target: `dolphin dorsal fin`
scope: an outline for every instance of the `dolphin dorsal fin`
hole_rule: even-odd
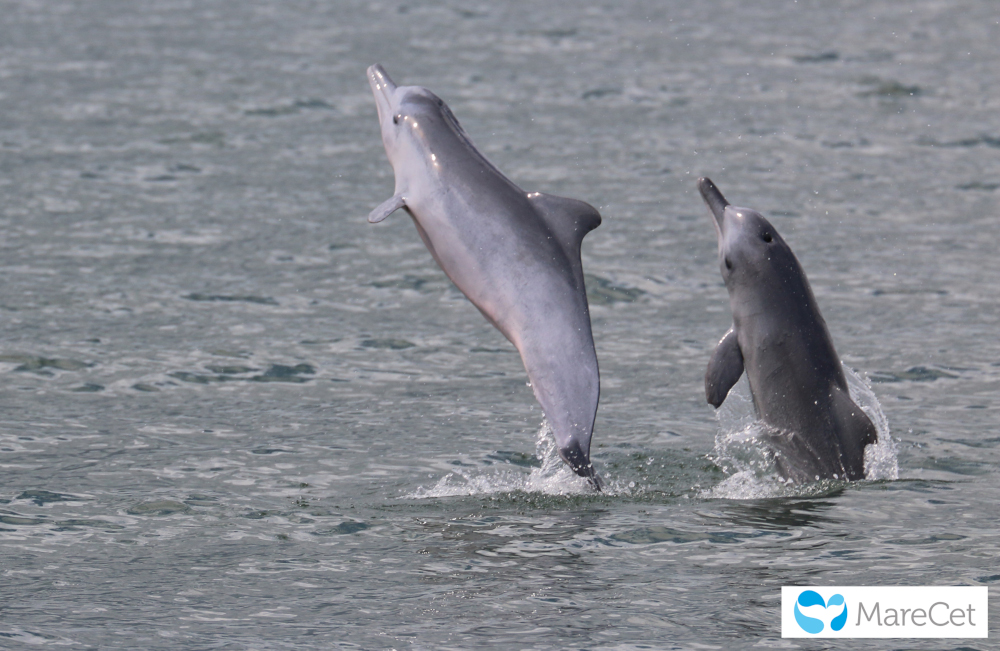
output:
[[[594,207],[582,201],[541,193],[528,193],[528,198],[537,209],[570,258],[579,260],[580,245],[585,235],[596,228],[601,224],[601,216]]]

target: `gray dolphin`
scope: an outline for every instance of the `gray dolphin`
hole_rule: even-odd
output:
[[[379,64],[366,71],[375,98],[384,146],[395,175],[395,195],[372,211],[368,221],[375,224],[402,207],[411,216],[421,238],[441,269],[479,310],[518,349],[536,397],[553,429],[559,453],[574,471],[600,490],[601,483],[588,456],[599,397],[599,371],[593,340],[580,253],[582,238],[602,222],[598,211],[584,202],[535,192],[527,193],[508,179],[477,150],[446,104],[429,90],[416,86],[397,87]]]
[[[773,428],[769,439],[777,453],[778,471],[786,478],[798,483],[822,479],[864,479],[864,447],[877,441],[877,431],[870,419],[850,397],[842,366],[805,274],[793,253],[771,224],[757,211],[731,206],[708,178],[700,178],[697,186],[711,211],[718,240],[719,265],[730,297],[733,326],[718,344],[707,367],[705,381],[707,402],[718,408],[746,369],[755,409],[761,421]]]

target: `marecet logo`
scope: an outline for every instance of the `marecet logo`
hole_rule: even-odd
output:
[[[841,586],[837,587],[782,587],[782,637],[865,638],[988,638],[988,591],[986,587],[874,587]]]
[[[839,593],[831,596],[828,601],[824,601],[823,597],[817,592],[813,590],[804,590],[799,594],[794,606],[795,619],[800,628],[809,634],[816,634],[822,632],[828,623],[830,630],[837,631],[842,629],[847,621],[848,611],[844,597]]]

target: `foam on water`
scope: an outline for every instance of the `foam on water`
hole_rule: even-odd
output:
[[[702,492],[703,498],[756,499],[792,496],[808,496],[822,494],[846,482],[826,480],[804,485],[797,485],[784,481],[776,471],[774,450],[762,443],[760,437],[767,432],[768,427],[757,419],[745,374],[730,392],[726,400],[716,413],[720,426],[711,458],[729,477],[711,489]],[[865,481],[892,480],[898,478],[898,470],[896,446],[892,439],[886,417],[868,382],[845,364],[844,369],[851,397],[871,419],[878,432],[878,442],[865,448]]]
[[[535,455],[541,466],[532,468],[527,472],[517,468],[492,466],[474,469],[455,469],[430,488],[418,487],[416,491],[404,497],[415,499],[497,494],[520,492],[553,495],[585,495],[594,493],[587,480],[574,474],[558,454],[553,433],[547,421],[543,421],[537,435]],[[602,492],[606,495],[615,495],[623,490],[612,481],[606,481]]]

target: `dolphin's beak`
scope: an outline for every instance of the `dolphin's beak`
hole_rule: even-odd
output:
[[[369,67],[367,71],[368,78],[375,100],[380,123],[388,116],[392,109],[392,97],[397,87],[385,70],[380,64],[376,64]]]
[[[724,216],[725,208],[730,205],[712,181],[706,177],[702,177],[697,180],[698,188],[705,202],[714,216],[713,225],[720,239],[722,236],[722,231],[724,224]]]

